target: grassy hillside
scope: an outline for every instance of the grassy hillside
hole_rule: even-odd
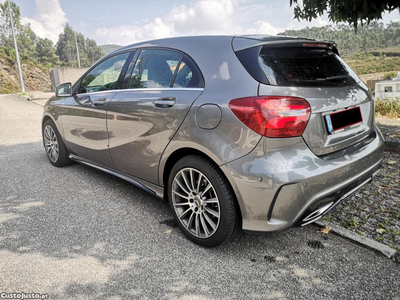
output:
[[[384,58],[371,56],[373,57],[362,58],[348,57],[343,58],[346,62],[355,72],[357,75],[375,73],[381,72],[400,71],[400,57],[388,57]]]
[[[50,89],[51,85],[49,69],[39,65],[34,64],[28,61],[22,61],[21,64],[22,68],[25,87],[26,91],[35,91],[46,90]],[[20,91],[20,86],[18,77],[17,68],[15,61],[4,55],[0,55],[0,94],[6,94],[18,92]]]

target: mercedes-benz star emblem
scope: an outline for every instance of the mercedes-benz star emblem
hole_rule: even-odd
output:
[[[353,102],[356,102],[357,101],[357,97],[355,93],[352,91],[350,91],[351,96],[351,100],[352,98]]]

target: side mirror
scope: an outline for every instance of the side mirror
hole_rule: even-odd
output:
[[[64,83],[57,86],[56,89],[56,96],[59,97],[65,97],[72,96],[72,86],[70,82],[66,83]]]

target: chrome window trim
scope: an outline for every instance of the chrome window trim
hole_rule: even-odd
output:
[[[205,89],[203,88],[173,88],[167,87],[169,88],[145,88],[127,89],[123,89],[109,90],[101,91],[86,93],[76,94],[76,96],[91,95],[96,94],[116,92],[121,92],[146,91],[202,91]]]

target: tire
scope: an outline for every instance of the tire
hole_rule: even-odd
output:
[[[45,148],[46,154],[50,162],[54,166],[59,167],[63,167],[71,164],[73,162],[69,158],[69,154],[67,149],[60,135],[54,122],[50,119],[44,123],[42,130],[42,134],[43,142]]]
[[[179,160],[174,166],[171,171],[168,182],[168,197],[171,209],[176,222],[186,237],[193,242],[204,247],[213,247],[221,245],[234,238],[234,237],[240,229],[241,220],[235,196],[230,184],[218,166],[209,160],[199,155],[190,155]]]

